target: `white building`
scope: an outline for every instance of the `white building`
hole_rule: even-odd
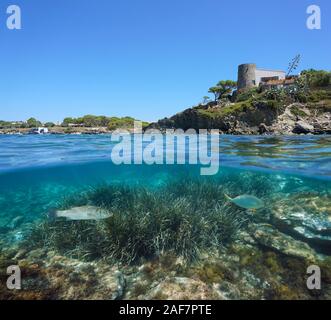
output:
[[[258,69],[255,64],[243,64],[238,67],[238,90],[247,89],[259,86],[261,84],[267,83],[269,81],[277,81],[286,79],[286,71],[277,70],[263,69]]]
[[[255,74],[255,78],[256,86],[258,86],[261,84],[259,83],[264,83],[269,81],[272,80],[285,80],[286,76],[286,72],[284,71],[273,70],[263,69],[256,69]]]

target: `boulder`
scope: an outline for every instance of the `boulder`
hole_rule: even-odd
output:
[[[213,289],[219,294],[220,298],[220,300],[239,300],[241,296],[239,288],[235,285],[227,281],[223,281],[222,283],[216,284],[213,285]]]
[[[298,241],[291,237],[282,233],[274,228],[270,225],[263,224],[259,224],[254,226],[255,230],[252,235],[255,240],[261,245],[269,248],[279,252],[286,255],[296,257],[303,258],[309,261],[315,261],[317,256],[316,252],[312,249],[304,242]]]
[[[264,134],[269,132],[269,128],[263,123],[262,122],[259,126],[258,130],[259,134]]]
[[[295,125],[293,131],[293,133],[300,134],[304,134],[313,133],[314,131],[314,126],[311,125],[306,122],[302,121],[298,121]]]
[[[278,206],[272,210],[272,219],[273,223],[279,230],[295,236],[313,247],[317,248],[320,253],[331,254],[331,209],[329,205],[331,196],[325,195],[321,197],[314,194],[303,194],[281,200]]]

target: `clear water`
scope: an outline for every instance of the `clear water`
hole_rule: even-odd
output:
[[[129,184],[139,184],[156,188],[170,179],[179,179],[191,175],[199,179],[199,167],[178,165],[168,166],[127,165],[117,166],[112,164],[109,159],[112,146],[109,135],[88,136],[60,135],[46,135],[44,136],[0,136],[0,232],[4,233],[10,229],[12,221],[17,217],[24,217],[25,221],[33,221],[42,217],[52,208],[56,208],[65,197],[72,194],[77,194],[102,183],[121,182]],[[220,169],[218,177],[221,184],[224,177],[231,177],[235,192],[239,194],[249,192],[258,196],[262,194],[274,205],[281,199],[301,194],[301,198],[313,196],[313,200],[305,199],[310,201],[322,200],[315,212],[309,204],[303,208],[304,214],[296,220],[299,227],[305,227],[305,221],[309,221],[316,226],[315,236],[326,239],[331,238],[331,205],[329,201],[331,192],[331,136],[295,136],[291,137],[245,136],[222,136],[221,140]],[[270,190],[265,190],[258,182],[261,176],[267,178],[270,183]],[[248,174],[250,181],[250,189],[245,188],[245,180]],[[312,226],[308,225],[305,232]],[[257,183],[253,184],[255,178]]]
[[[220,147],[221,153],[220,158],[221,166],[240,168],[248,170],[253,169],[265,169],[271,172],[298,174],[319,178],[331,180],[331,136],[265,136],[229,136],[225,135],[221,138]],[[109,160],[111,150],[114,144],[110,140],[110,135],[48,135],[44,136],[24,135],[20,136],[15,135],[11,136],[0,136],[0,173],[22,169],[28,169],[42,167],[63,166],[81,163],[89,163]]]
[[[115,166],[110,160],[110,152],[114,145],[110,141],[110,136],[44,135],[46,136],[0,136],[0,252],[12,246],[18,250],[20,243],[29,238],[29,232],[41,221],[45,221],[50,210],[58,208],[70,197],[80,195],[101,185],[109,184],[143,186],[152,190],[159,190],[172,181],[185,181],[189,177],[198,181],[226,187],[225,191],[233,197],[244,194],[249,194],[263,199],[266,204],[266,209],[257,214],[255,223],[271,224],[276,229],[311,247],[319,258],[331,256],[331,136],[296,136],[290,137],[222,136],[220,144],[220,171],[216,176],[202,177],[198,166],[180,165],[127,165]],[[179,190],[179,197],[196,203],[196,207],[203,203],[203,192],[194,198],[190,197],[188,189]],[[222,192],[219,201],[224,204],[225,200]],[[70,233],[70,225],[63,225]],[[43,291],[38,285],[36,290]],[[292,286],[297,287],[296,281]]]

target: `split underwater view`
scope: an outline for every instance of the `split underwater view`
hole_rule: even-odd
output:
[[[0,299],[53,300],[200,300],[244,300],[248,299],[291,300],[331,299],[331,136],[242,136],[220,135],[220,171],[214,176],[201,176],[198,165],[115,165],[109,160],[112,146],[109,135],[65,135],[0,135]],[[21,268],[22,290],[10,290],[5,286],[8,276],[4,271],[9,265],[17,265]],[[318,266],[321,271],[321,290],[313,290],[308,286],[309,266]]]
[[[228,311],[232,315],[238,311],[264,317],[272,314],[279,319],[289,314],[281,307],[272,307],[276,300],[294,308],[296,318],[299,310],[316,318],[320,307],[310,306],[310,302],[322,304],[331,300],[331,81],[330,0],[301,1],[215,0],[56,0],[4,0],[0,7],[0,310],[7,304],[12,315],[26,317],[31,306],[33,319],[50,315],[60,319],[67,314],[62,307],[66,305],[94,318],[104,305],[106,317],[179,318],[220,319]]]

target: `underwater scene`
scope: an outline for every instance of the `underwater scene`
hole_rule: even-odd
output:
[[[199,165],[115,165],[110,160],[110,152],[113,145],[108,135],[8,135],[0,138],[0,299],[55,300],[163,300],[167,299],[194,300],[203,299],[214,300],[303,300],[331,298],[331,136],[220,136],[220,167],[217,175],[201,176]],[[21,290],[9,290],[6,285],[8,277],[7,266],[18,265],[21,271]],[[319,266],[321,273],[321,288],[317,290],[308,286],[310,273],[306,273],[310,266]]]

